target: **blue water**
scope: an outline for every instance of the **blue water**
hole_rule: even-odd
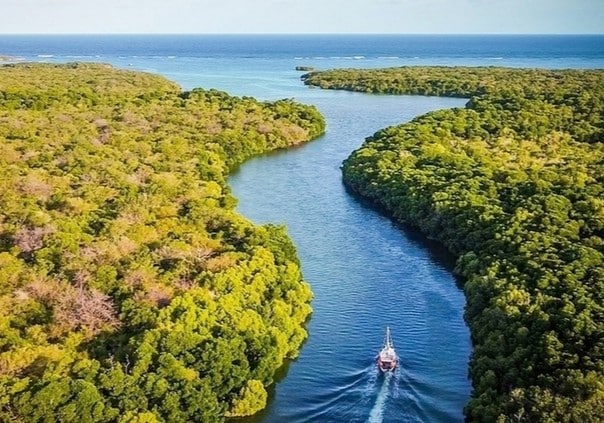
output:
[[[604,68],[604,36],[206,36],[31,36],[0,36],[0,55],[16,56],[21,60],[49,62],[102,61],[119,67],[163,74],[187,89],[195,87],[218,88],[236,95],[249,95],[264,99],[289,98],[316,105],[327,118],[328,130],[322,138],[302,147],[252,159],[229,178],[242,213],[257,223],[272,222],[286,224],[300,254],[305,277],[315,292],[314,312],[308,326],[310,336],[298,359],[281,371],[281,380],[272,388],[268,408],[247,422],[463,422],[462,410],[471,393],[466,368],[471,350],[468,330],[463,321],[464,298],[451,273],[450,258],[416,234],[395,226],[386,218],[348,195],[342,186],[339,165],[369,135],[387,125],[403,122],[430,110],[463,106],[463,99],[373,95],[312,89],[301,84],[295,66],[313,66],[319,69],[339,67],[378,67],[412,65],[481,65],[554,68]],[[379,375],[374,362],[386,324],[392,327],[394,342],[401,359],[401,367],[392,375]]]
[[[397,228],[385,217],[361,204],[349,195],[342,186],[339,165],[359,144],[364,136],[382,127],[400,122],[434,109],[464,105],[464,100],[427,97],[379,96],[308,89],[304,100],[317,106],[327,118],[328,132],[320,139],[296,149],[260,157],[245,164],[230,180],[241,212],[255,221],[286,223],[299,252],[305,276],[312,285],[315,296],[313,304],[314,313],[308,327],[310,337],[296,362],[292,364],[286,378],[278,385],[268,410],[253,422],[396,422],[400,421],[453,422],[462,420],[462,409],[469,396],[470,387],[466,376],[470,345],[468,330],[463,321],[464,296],[457,287],[444,258],[420,239]],[[375,357],[382,341],[386,325],[390,325],[401,366],[395,374],[386,378],[378,374]]]
[[[163,74],[177,81],[186,89],[198,86],[221,88],[235,94],[274,98],[288,93],[296,76],[292,70],[297,65],[312,66],[318,69],[350,67],[372,68],[411,65],[472,65],[555,68],[604,68],[604,35],[535,35],[531,36],[511,35],[339,35],[145,35],[133,36],[113,35],[0,35],[0,55],[7,55],[30,61],[62,62],[69,61],[99,61],[112,63],[119,67],[139,69]],[[286,87],[273,83],[291,75]]]

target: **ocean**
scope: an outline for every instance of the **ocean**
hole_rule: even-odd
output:
[[[21,60],[49,62],[83,61],[108,62],[120,67],[161,73],[179,82],[186,90],[198,86],[224,89],[237,95],[253,95],[263,98],[279,97],[277,87],[272,86],[269,92],[263,90],[259,75],[274,80],[291,75],[295,66],[310,66],[320,69],[353,67],[366,68],[426,65],[497,66],[553,68],[604,68],[604,35],[325,35],[0,35],[0,55],[12,56]]]

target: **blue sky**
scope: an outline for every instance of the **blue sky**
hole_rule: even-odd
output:
[[[604,33],[604,0],[200,0],[0,0],[0,33],[404,33]]]

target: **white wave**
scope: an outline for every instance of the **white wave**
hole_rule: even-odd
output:
[[[369,367],[364,370],[365,377],[367,378],[365,385],[361,390],[361,393],[363,398],[363,402],[368,402],[372,394],[375,390],[375,386],[378,380],[379,372],[374,362]]]
[[[51,58],[55,56],[52,54],[40,54],[38,55],[37,56],[37,57],[42,58]]]
[[[376,401],[370,413],[367,423],[382,423],[386,402],[389,396],[389,387],[392,374],[387,372],[384,376],[383,383],[377,396]]]
[[[358,60],[366,59],[365,58],[365,56],[359,55],[357,56],[353,56],[353,59]]]

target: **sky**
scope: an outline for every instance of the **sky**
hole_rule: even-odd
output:
[[[502,34],[604,33],[604,0],[0,0],[0,33],[8,34],[31,33],[261,33],[391,33],[414,34]]]

